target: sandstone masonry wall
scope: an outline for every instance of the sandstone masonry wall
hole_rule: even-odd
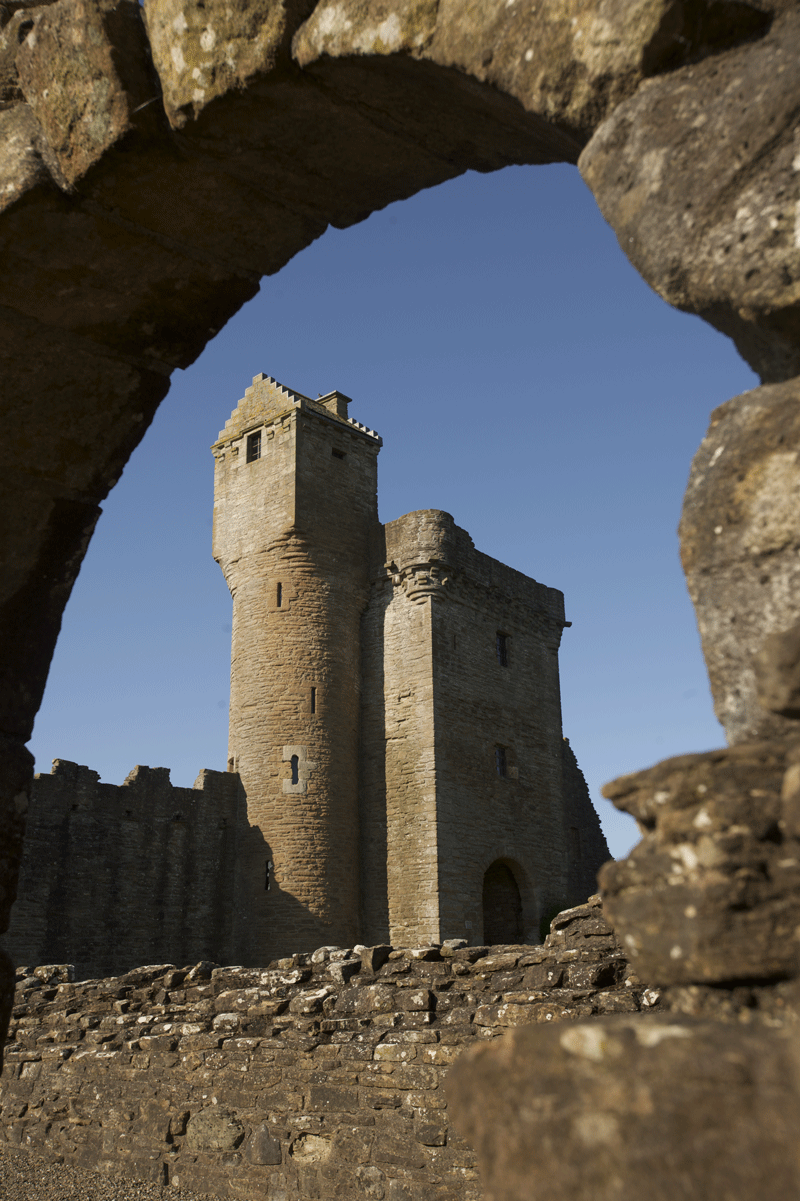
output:
[[[448,1067],[468,1044],[498,1036],[508,1027],[609,1013],[633,1013],[656,1002],[632,973],[595,897],[585,905],[557,916],[545,946],[465,947],[456,942],[410,950],[328,948],[274,962],[266,969],[223,968],[207,962],[182,971],[168,965],[140,968],[113,979],[70,982],[67,967],[21,968],[0,1099],[0,1138],[54,1160],[230,1197],[301,1201],[317,1198],[471,1201],[482,1196],[473,1151],[449,1124],[445,1083]]]
[[[167,768],[136,767],[121,786],[100,783],[97,771],[57,759],[50,775],[37,774],[28,815],[26,845],[18,897],[4,944],[17,962],[51,962],[69,952],[79,978],[123,972],[137,964],[177,957],[185,960],[225,956],[231,944],[232,896],[237,843],[246,824],[238,776],[207,770],[201,772],[193,788],[172,787]]]

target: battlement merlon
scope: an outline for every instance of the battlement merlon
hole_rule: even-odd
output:
[[[286,387],[271,377],[261,373],[253,377],[253,382],[237,405],[211,449],[216,452],[260,428],[274,424],[293,411],[298,410],[335,423],[381,446],[382,440],[377,433],[347,415],[351,399],[341,392],[334,390],[315,400]]]

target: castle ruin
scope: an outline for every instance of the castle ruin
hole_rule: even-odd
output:
[[[137,768],[121,787],[100,783],[95,771],[62,761],[35,782],[19,896],[7,942],[18,963],[75,960],[79,974],[113,974],[145,961],[206,959],[252,965],[326,945],[425,945],[455,938],[473,945],[534,943],[554,912],[591,894],[608,851],[582,775],[561,729],[558,647],[565,624],[563,595],[481,553],[448,513],[426,509],[381,525],[377,505],[378,435],[348,416],[349,398],[335,391],[314,401],[262,374],[255,377],[215,444],[214,550],[233,597],[230,726],[227,773],[204,771],[193,789],[173,788],[166,769]],[[87,915],[109,914],[109,937]]]
[[[472,942],[537,942],[540,919],[549,911],[580,900],[594,890],[597,869],[609,856],[599,823],[561,729],[558,647],[565,623],[563,595],[475,550],[469,535],[448,514],[434,510],[415,512],[382,526],[377,517],[377,435],[348,416],[349,399],[337,390],[314,401],[262,374],[256,376],[216,442],[214,549],[233,596],[229,767],[243,779],[249,821],[262,830],[271,852],[265,863],[259,845],[241,866],[243,957],[257,962],[266,949],[304,951],[326,943],[419,945],[457,937]]]

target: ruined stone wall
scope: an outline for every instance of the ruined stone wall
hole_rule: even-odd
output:
[[[564,738],[561,745],[562,757],[561,785],[569,851],[567,896],[571,898],[587,894],[596,888],[598,867],[610,859],[608,847],[591,801],[588,786],[568,739]]]
[[[38,963],[71,960],[78,978],[118,974],[144,962],[157,962],[176,957],[187,960],[227,957],[231,949],[233,912],[230,902],[236,875],[236,855],[244,824],[243,801],[238,776],[208,770],[201,772],[193,788],[173,787],[166,768],[136,767],[121,786],[100,783],[98,772],[58,759],[49,775],[36,775],[29,815],[19,894],[5,945],[18,962]]]
[[[261,964],[292,949],[309,950],[323,943],[357,941],[359,914],[358,769],[360,664],[360,618],[367,601],[369,536],[377,522],[377,456],[381,439],[345,416],[348,402],[337,394],[318,402],[287,390],[269,377],[257,376],[216,442],[214,551],[233,595],[233,622],[229,763],[242,777],[250,823],[268,845],[252,840],[239,866],[237,905],[242,936],[237,957],[246,964]],[[257,438],[258,454],[247,448]]]
[[[483,882],[488,867],[502,861],[515,878],[522,905],[522,926],[517,936],[536,942],[541,919],[595,888],[595,871],[610,857],[584,782],[573,760],[564,765],[557,652],[564,622],[563,595],[475,550],[469,535],[446,513],[425,509],[387,524],[373,548],[373,592],[364,623],[362,838],[365,853],[363,910],[371,932],[393,939],[462,937],[475,944],[484,941]],[[389,858],[385,873],[370,853],[373,845]]]
[[[136,969],[118,978],[70,983],[67,968],[49,967],[21,970],[0,1098],[0,1137],[13,1146],[113,1175],[122,1174],[230,1197],[301,1201],[317,1198],[468,1201],[482,1195],[473,1151],[448,1122],[447,1070],[465,1047],[519,1025],[565,1021],[600,1013],[634,1013],[656,1001],[632,973],[595,899],[558,917],[545,946],[465,947],[457,942],[402,951],[384,947],[319,951],[272,963],[268,969],[223,968],[203,962],[189,971],[165,966]]]

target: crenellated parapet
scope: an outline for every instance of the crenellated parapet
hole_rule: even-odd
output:
[[[122,785],[104,784],[95,770],[66,760],[54,760],[51,773],[35,776],[27,820],[26,850],[12,922],[4,943],[18,960],[50,962],[63,958],[67,949],[81,977],[121,972],[138,963],[156,961],[180,951],[182,957],[232,955],[232,905],[236,859],[247,829],[240,779],[236,774],[204,769],[191,788],[172,786],[168,768],[135,766]]]

